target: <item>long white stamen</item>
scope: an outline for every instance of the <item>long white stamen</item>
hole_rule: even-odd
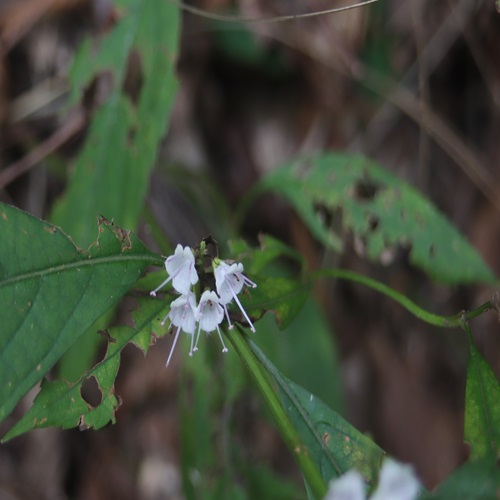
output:
[[[235,327],[234,326],[231,322],[228,311],[226,304],[222,304],[223,309],[229,325],[229,330],[231,330]]]
[[[176,278],[178,275],[182,270],[182,268],[179,268],[173,275],[169,275],[169,277],[165,280],[154,290],[150,292],[150,296],[155,297],[156,297],[157,292],[162,288],[170,281]],[[193,266],[191,264],[188,269],[191,270]]]
[[[167,284],[172,278],[170,275],[167,279],[154,290],[150,292],[150,296],[155,297],[156,297],[156,292],[157,292]]]
[[[195,344],[193,351],[194,352],[196,352],[198,349],[198,347],[197,347],[200,336],[201,330],[201,324],[199,324],[197,335],[197,336]]]
[[[181,328],[182,327],[178,326],[174,340],[171,348],[169,356],[166,363],[166,367],[168,367],[169,363],[175,348],[179,335]]]
[[[220,330],[218,325],[217,324],[217,329],[220,340],[223,346],[223,348],[222,352],[228,352],[228,350],[224,343]]]
[[[249,324],[250,324],[251,330],[254,334],[256,330],[254,326],[243,307],[240,302],[237,296],[232,287],[230,287],[233,297],[238,305],[241,311]]]
[[[191,335],[191,342],[189,355],[191,358],[193,354],[194,338],[194,331]]]
[[[247,277],[245,276],[243,276],[244,285],[245,283],[247,286],[251,286],[252,288],[256,288],[257,286],[256,284]]]

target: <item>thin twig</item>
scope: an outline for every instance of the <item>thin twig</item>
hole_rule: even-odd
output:
[[[71,116],[66,123],[47,139],[36,147],[28,154],[24,157],[8,166],[0,172],[0,190],[17,178],[27,172],[38,164],[45,158],[59,148],[80,131],[82,130],[86,123],[86,115],[83,110],[78,109]]]
[[[185,11],[203,18],[224,22],[258,23],[273,23],[296,20],[306,18],[316,17],[345,11],[361,7],[377,2],[379,0],[368,0],[347,6],[329,9],[307,13],[268,17],[248,17],[223,15],[210,12],[190,5],[182,1],[169,0]]]
[[[299,51],[333,71],[337,71],[357,81],[362,85],[384,98],[422,127],[461,169],[464,173],[494,207],[500,212],[500,198],[498,194],[499,185],[495,178],[485,167],[477,153],[465,143],[464,139],[459,136],[455,131],[424,102],[419,99],[413,92],[398,82],[365,65],[353,55],[351,69],[334,67],[331,61],[316,57],[309,49],[277,35],[267,35],[294,49]],[[423,113],[427,119],[420,119]]]

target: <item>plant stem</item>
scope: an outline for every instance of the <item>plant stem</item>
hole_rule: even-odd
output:
[[[314,462],[309,455],[307,449],[303,444],[298,433],[288,417],[271,383],[268,375],[251,349],[247,342],[246,335],[242,329],[237,325],[237,330],[230,333],[225,332],[227,338],[246,366],[253,378],[260,392],[278,427],[280,433],[285,442],[295,458],[311,490],[317,499],[323,498],[327,489],[319,470]]]
[[[389,297],[397,302],[415,316],[425,322],[435,326],[444,327],[461,327],[465,322],[475,318],[487,311],[494,308],[493,304],[489,301],[485,302],[477,308],[471,311],[462,311],[452,316],[441,316],[427,311],[416,304],[404,295],[391,288],[384,284],[373,279],[356,273],[352,271],[341,269],[323,269],[310,274],[312,279],[317,278],[332,277],[351,281],[362,284],[379,292]]]

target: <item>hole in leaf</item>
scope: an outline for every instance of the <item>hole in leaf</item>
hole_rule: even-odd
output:
[[[429,249],[429,253],[431,257],[434,257],[436,253],[436,249],[434,245],[430,245]]]
[[[144,75],[141,58],[137,50],[132,50],[129,55],[127,65],[127,70],[123,85],[123,92],[135,106],[137,106],[144,82]]]
[[[379,226],[380,222],[378,217],[374,216],[375,215],[371,214],[368,216],[369,228],[370,232],[375,232]]]
[[[106,102],[113,91],[114,83],[114,74],[110,71],[103,71],[95,76],[83,91],[83,105],[86,110],[90,112],[102,106]]]
[[[80,391],[81,395],[85,402],[93,408],[97,407],[102,401],[102,393],[94,376],[91,376],[83,381]]]
[[[333,217],[333,211],[321,204],[315,202],[314,207],[314,208],[322,224],[327,227],[330,227],[332,223]]]
[[[355,184],[354,189],[354,199],[357,199],[361,201],[366,201],[371,200],[383,189],[382,186],[376,184],[367,180],[361,180]]]

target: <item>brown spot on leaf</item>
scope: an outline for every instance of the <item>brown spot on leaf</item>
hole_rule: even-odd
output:
[[[108,330],[98,330],[97,333],[102,336],[110,343],[115,343],[117,342],[116,339],[109,334]]]
[[[327,446],[329,445],[330,437],[331,437],[329,433],[327,432],[325,432],[322,437],[322,439],[325,445]]]
[[[99,214],[98,221],[98,234],[100,235],[104,230],[102,226],[108,227],[121,242],[121,248],[122,252],[132,249],[132,243],[130,237],[131,231],[127,229],[123,229],[119,227],[114,224],[113,220],[109,220],[101,214]],[[97,240],[94,244],[98,246],[99,244],[99,235]]]

